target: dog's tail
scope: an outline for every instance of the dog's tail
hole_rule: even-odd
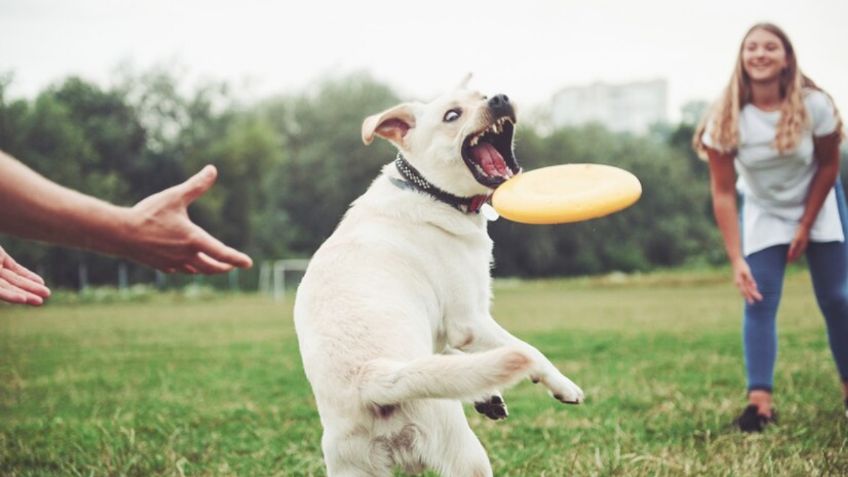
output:
[[[408,400],[426,398],[438,398],[463,400],[474,399],[513,385],[528,375],[533,360],[522,350],[514,347],[501,347],[489,351],[478,353],[443,355],[433,355],[406,362],[383,359],[372,360],[364,366],[360,375],[360,395],[365,403],[380,405],[389,405]]]

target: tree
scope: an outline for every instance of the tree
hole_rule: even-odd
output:
[[[312,90],[301,96],[285,96],[271,100],[260,108],[280,138],[280,143],[286,152],[286,160],[276,164],[270,174],[275,179],[267,184],[270,210],[284,211],[290,229],[285,234],[290,243],[280,249],[299,256],[309,257],[331,233],[350,203],[365,191],[382,166],[394,159],[394,148],[381,141],[369,147],[363,145],[360,138],[361,123],[365,117],[399,102],[395,94],[386,86],[376,82],[368,74],[358,73],[342,78],[328,78],[318,83]]]

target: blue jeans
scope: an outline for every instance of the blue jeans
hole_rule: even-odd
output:
[[[752,254],[746,258],[763,299],[752,304],[745,304],[743,334],[748,390],[772,390],[774,368],[777,352],[776,316],[781,294],[789,244],[770,247]],[[825,318],[830,346],[838,371],[843,381],[848,383],[848,226],[848,211],[842,186],[838,181],[835,187],[840,217],[846,237],[846,242],[809,242],[806,255],[818,304]]]

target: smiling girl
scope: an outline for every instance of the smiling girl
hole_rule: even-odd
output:
[[[776,319],[786,264],[806,254],[818,304],[826,320],[830,347],[842,380],[845,403],[848,408],[848,248],[846,244],[848,218],[842,186],[837,180],[839,169],[839,146],[842,136],[842,121],[830,97],[800,71],[792,44],[785,33],[774,24],[763,23],[752,26],[744,37],[729,84],[695,133],[693,144],[696,150],[709,161],[713,209],[733,271],[734,281],[745,300],[743,332],[749,404],[735,421],[744,432],[758,432],[776,419],[772,404],[773,374],[777,351]],[[740,198],[741,217],[737,210],[737,193]]]

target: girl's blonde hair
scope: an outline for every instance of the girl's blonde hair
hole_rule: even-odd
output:
[[[708,121],[711,121],[711,138],[719,151],[734,155],[738,147],[739,133],[738,123],[740,110],[752,100],[751,80],[744,68],[742,56],[745,40],[754,30],[764,30],[775,35],[781,40],[786,56],[786,66],[780,74],[780,95],[783,100],[780,109],[780,119],[777,126],[774,146],[781,153],[795,149],[802,133],[809,125],[810,120],[803,100],[804,89],[812,89],[821,91],[827,94],[802,72],[798,66],[793,45],[784,31],[774,24],[768,23],[757,23],[746,32],[740,45],[737,61],[729,83],[718,100],[713,104],[696,129],[693,139],[693,147],[700,157],[706,158],[706,148],[702,140]],[[834,111],[837,121],[837,131],[842,135],[842,121],[834,103]]]

